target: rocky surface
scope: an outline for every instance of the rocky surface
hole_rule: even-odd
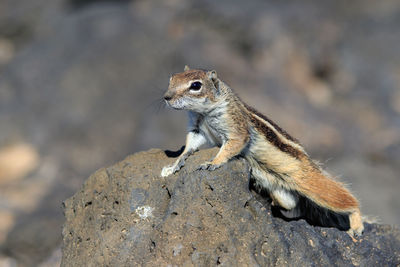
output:
[[[159,176],[162,167],[173,162],[164,151],[154,149],[149,151],[137,153],[110,167],[100,169],[90,177],[76,194],[65,202],[65,210],[66,222],[63,229],[63,251],[62,266],[263,266],[396,266],[400,264],[400,231],[387,225],[366,224],[365,233],[355,242],[346,233],[333,228],[314,227],[302,220],[287,222],[271,215],[269,202],[249,189],[249,175],[244,160],[234,160],[215,171],[196,171],[196,166],[214,156],[217,150],[202,150],[189,158],[185,167],[178,173],[164,179]]]
[[[154,147],[173,149],[183,145],[186,119],[184,113],[167,110],[159,111],[161,98],[170,74],[181,70],[186,63],[194,67],[213,68],[247,102],[269,116],[303,143],[310,155],[321,161],[336,175],[342,175],[360,199],[364,214],[376,216],[384,223],[400,224],[400,178],[400,74],[399,33],[400,1],[354,0],[298,1],[251,0],[247,1],[177,0],[162,1],[152,0],[18,0],[1,0],[0,8],[0,156],[0,199],[0,257],[23,266],[35,266],[57,252],[61,239],[61,226],[64,219],[60,203],[77,191],[87,176],[100,167],[109,165],[134,152]]]

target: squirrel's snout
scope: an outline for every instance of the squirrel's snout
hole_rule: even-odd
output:
[[[173,95],[171,93],[167,92],[164,96],[164,99],[167,101],[171,100]]]

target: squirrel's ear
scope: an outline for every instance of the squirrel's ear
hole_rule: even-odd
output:
[[[208,76],[213,82],[217,80],[217,72],[214,70],[210,70],[212,71],[208,71],[207,74]]]
[[[184,70],[185,71],[191,70],[190,69],[188,65],[187,65],[185,65]]]
[[[214,70],[210,71],[209,72],[208,70],[207,75],[211,81],[212,81],[214,85],[217,90],[219,89],[219,84],[217,74],[218,73]]]

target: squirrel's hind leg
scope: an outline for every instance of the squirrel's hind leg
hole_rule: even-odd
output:
[[[349,216],[350,224],[350,228],[348,231],[348,233],[352,236],[361,236],[364,230],[363,220],[360,212],[358,208],[356,211],[352,212]]]
[[[270,193],[274,205],[277,205],[287,210],[291,210],[297,206],[298,200],[297,196],[285,189],[281,188],[275,190]]]

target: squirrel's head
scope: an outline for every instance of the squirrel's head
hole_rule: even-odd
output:
[[[218,102],[219,81],[217,77],[217,73],[214,71],[210,71],[190,69],[188,66],[185,66],[184,72],[175,74],[170,79],[169,86],[167,91],[164,96],[166,103],[174,109],[184,109],[199,112],[205,112]]]

